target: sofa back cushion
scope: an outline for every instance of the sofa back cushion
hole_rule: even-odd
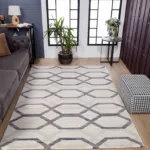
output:
[[[1,33],[0,36],[0,56],[7,56],[11,54],[11,53],[8,46],[6,39],[6,37],[4,33]]]
[[[30,37],[24,36],[13,36],[12,39],[13,49],[14,47],[15,51],[22,50],[28,50],[29,51],[31,47],[29,46],[31,46],[30,43],[31,45],[29,38]]]

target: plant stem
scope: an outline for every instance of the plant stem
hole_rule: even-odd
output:
[[[62,53],[64,52],[63,43],[62,38],[62,34],[60,32],[59,36],[61,45]]]

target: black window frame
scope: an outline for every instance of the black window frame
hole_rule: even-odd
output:
[[[96,38],[96,42],[97,42],[97,38],[101,38],[102,36],[97,37],[99,36],[97,36],[98,32],[97,29],[98,31],[98,16],[99,12],[98,14],[99,10],[99,1],[101,0],[98,0],[98,4],[97,9],[91,9],[91,0],[89,0],[89,7],[88,22],[88,34],[87,45],[90,46],[102,46],[100,45],[106,46],[113,45],[111,44],[90,44],[89,42],[90,38]],[[121,17],[122,4],[122,0],[120,0],[120,5],[119,9],[114,9],[113,8],[113,4],[114,0],[112,0],[111,12],[110,17],[111,19],[113,11],[117,10],[118,11],[119,10],[119,14],[118,19],[122,18]],[[95,19],[91,19],[90,13],[91,15],[91,10],[96,10],[97,12],[97,18]],[[97,21],[96,26],[96,28],[90,28],[90,21],[92,20],[96,20]],[[90,37],[90,29],[96,29],[96,37]],[[116,43],[115,45],[117,45]]]
[[[76,9],[71,9],[71,0],[69,0],[69,18],[70,16],[69,21],[69,26],[71,26],[71,20],[77,20],[77,28],[70,28],[73,29],[77,29],[77,37],[74,38],[77,38],[77,46],[79,46],[79,32],[80,28],[79,30],[80,16],[80,0],[77,0],[78,4],[78,8]],[[55,0],[55,6],[56,8],[54,9],[49,9],[48,6],[48,1],[50,0],[46,0],[46,4],[47,16],[47,29],[49,29],[49,20],[53,20],[55,19],[50,19],[49,16],[49,10],[54,10],[56,15],[57,18],[57,13],[56,9],[57,11],[57,0]],[[73,11],[76,10],[78,14],[77,15],[77,19],[71,19],[71,11]],[[57,46],[57,44],[50,44],[50,38],[48,38],[48,46]]]

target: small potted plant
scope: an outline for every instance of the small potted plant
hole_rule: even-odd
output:
[[[60,46],[61,46],[61,50],[58,55],[58,59],[61,64],[70,64],[72,62],[73,58],[72,50],[77,44],[77,43],[74,39],[74,37],[72,31],[73,29],[66,27],[64,27],[64,18],[57,19],[57,17],[55,21],[54,19],[54,23],[50,25],[48,31],[47,29],[46,34],[48,34],[48,38],[50,38],[50,37],[53,33],[57,43],[57,47]],[[59,40],[56,39],[58,38]]]
[[[118,28],[120,24],[120,20],[115,18],[112,18],[106,21],[108,34],[112,39],[118,40]]]

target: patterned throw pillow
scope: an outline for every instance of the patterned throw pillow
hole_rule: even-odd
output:
[[[6,37],[4,33],[1,33],[0,36],[0,56],[7,56],[11,54],[11,53],[8,46],[6,39]]]

